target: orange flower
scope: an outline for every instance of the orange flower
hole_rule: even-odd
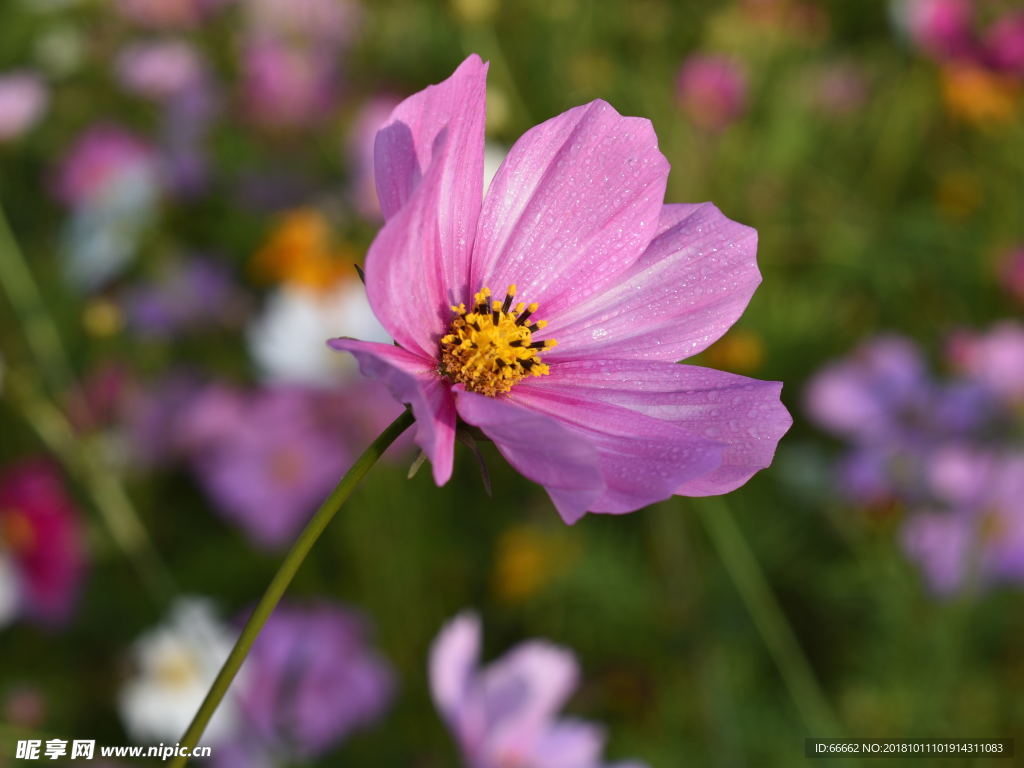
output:
[[[1014,117],[1017,109],[1018,86],[1012,78],[971,65],[956,65],[946,69],[943,74],[943,93],[947,110],[953,115],[966,121],[981,126],[1000,124],[1008,122]]]
[[[252,270],[260,279],[289,283],[319,290],[327,290],[341,281],[355,276],[353,255],[348,250],[333,243],[329,224],[323,214],[312,208],[295,209],[283,215],[263,246],[255,255],[252,262]]]

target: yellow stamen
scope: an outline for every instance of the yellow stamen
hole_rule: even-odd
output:
[[[447,333],[440,340],[440,373],[452,381],[464,384],[467,390],[493,397],[507,392],[522,378],[549,374],[549,367],[540,360],[539,353],[556,345],[555,339],[532,342],[532,334],[546,325],[545,321],[528,321],[528,317],[539,308],[538,304],[513,303],[517,289],[514,284],[508,287],[504,301],[491,300],[491,291],[486,286],[474,295],[472,307],[467,311],[465,304],[451,307],[454,317]]]

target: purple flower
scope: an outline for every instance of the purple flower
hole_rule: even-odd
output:
[[[306,606],[282,605],[276,609],[257,638],[245,663],[245,677],[237,693],[244,724],[242,734],[245,741],[256,744],[259,752],[279,752],[306,760],[329,751],[355,730],[369,726],[383,714],[393,698],[394,677],[390,667],[368,644],[366,621],[350,611],[327,601]]]
[[[85,545],[77,508],[66,490],[60,472],[46,459],[30,458],[9,465],[0,472],[0,583],[0,591],[9,593],[12,585],[14,603],[7,606],[9,612],[20,613],[35,621],[49,625],[61,624],[69,619],[82,583],[85,565]],[[14,585],[6,583],[13,577]]]
[[[49,99],[49,93],[45,84],[36,73],[28,71],[17,71],[0,74],[0,143],[16,139],[28,131],[39,121],[46,109]]]
[[[165,337],[217,325],[229,325],[238,320],[242,312],[242,297],[233,283],[229,271],[220,264],[199,257],[183,262],[176,262],[172,268],[157,280],[136,285],[126,293],[122,302],[129,327],[144,336]]]
[[[499,768],[505,765],[526,768],[614,768],[601,759],[605,740],[603,730],[596,725],[571,718],[558,719],[558,713],[577,686],[579,673],[576,660],[570,651],[538,640],[523,643],[484,669],[479,668],[481,629],[479,620],[474,614],[462,614],[445,626],[432,647],[430,661],[430,683],[435,705],[455,736],[468,768]],[[640,763],[614,763],[615,768],[642,768]]]
[[[692,122],[700,128],[713,132],[721,131],[742,116],[746,109],[747,82],[745,74],[738,64],[729,57],[713,54],[693,54],[683,63],[677,78],[677,96],[680,104]]]
[[[457,418],[481,429],[520,473],[545,487],[565,521],[574,522],[586,512],[626,513],[675,494],[708,495],[734,490],[771,461],[777,443],[792,421],[779,399],[781,385],[673,362],[705,349],[738,319],[760,279],[755,262],[756,232],[724,217],[712,204],[662,205],[668,170],[649,121],[623,117],[602,100],[578,107],[529,130],[512,148],[483,198],[485,64],[474,54],[445,82],[420,92],[400,104],[375,140],[375,174],[385,223],[366,257],[366,285],[371,308],[398,346],[341,338],[329,343],[356,356],[364,374],[382,381],[397,399],[411,404],[418,424],[416,440],[432,462],[435,481],[443,485],[451,475]]]
[[[182,443],[187,446],[197,477],[221,513],[238,526],[259,546],[273,548],[287,543],[344,473],[352,457],[340,435],[333,434],[320,422],[313,394],[300,388],[276,388],[248,394],[214,385],[194,400],[180,427]]]
[[[903,533],[903,544],[909,556],[920,564],[932,589],[939,594],[951,594],[967,585],[981,586],[1000,581],[1024,582],[1024,454],[1011,454],[1003,457],[982,456],[944,457],[945,466],[935,466],[936,479],[940,481],[947,496],[953,494],[961,504],[953,509],[917,513],[908,520]],[[970,462],[960,467],[949,466],[950,459]]]
[[[895,336],[881,336],[864,344],[849,358],[827,366],[812,379],[807,390],[807,405],[809,413],[822,426],[842,436],[856,439],[861,442],[881,442],[905,434],[908,428],[913,428],[916,419],[905,419],[922,407],[931,390],[931,385],[920,353],[911,341]]]

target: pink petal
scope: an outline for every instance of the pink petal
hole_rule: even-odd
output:
[[[428,358],[437,357],[438,341],[451,317],[450,305],[456,302],[444,280],[447,256],[443,251],[445,241],[440,230],[439,212],[441,208],[449,142],[443,130],[437,140],[434,161],[408,202],[380,230],[370,247],[365,260],[365,277],[367,296],[375,315],[391,336],[405,349]]]
[[[585,438],[596,448],[606,488],[602,496],[590,505],[588,511],[614,513],[629,512],[670,497],[684,484],[709,474],[721,464],[724,448],[722,444],[693,433],[677,425],[596,396],[602,394],[556,374],[553,369],[551,376],[520,382],[509,395],[512,401],[557,419],[572,433]]]
[[[658,148],[656,136],[649,120],[621,116],[604,101],[596,101],[570,110],[527,131],[512,148],[487,191],[473,253],[471,289],[487,286],[500,296],[509,284],[516,284],[522,301],[541,303],[539,317],[550,320],[585,297],[609,286],[639,257],[655,234],[669,168]]]
[[[565,428],[557,420],[517,405],[506,398],[491,398],[466,391],[459,385],[454,388],[458,412],[462,419],[479,428],[495,442],[496,447],[515,469],[532,481],[544,486],[559,512],[568,523],[576,522],[604,489],[595,449],[587,440]]]
[[[673,493],[690,496],[702,496],[726,493],[742,485],[756,472],[770,465],[778,442],[792,424],[792,419],[779,398],[782,383],[762,381],[706,368],[658,362],[617,360],[566,362],[552,367],[550,387],[571,388],[575,397],[623,407],[632,411],[672,423],[688,432],[726,445],[721,464],[710,473],[680,483]]]
[[[433,360],[415,355],[392,345],[337,337],[327,342],[334,349],[348,352],[356,357],[363,375],[380,380],[397,400],[411,405],[416,421],[416,442],[431,461],[434,480],[439,485],[445,484],[451,476],[453,465],[456,414],[449,384],[439,377]]]
[[[544,360],[548,361],[598,357],[661,360],[669,363],[696,354],[718,339],[742,314],[761,279],[756,263],[757,232],[724,216],[713,204],[706,203],[693,205],[667,205],[662,208],[658,234],[643,255],[610,288],[567,310],[546,333],[560,343]]]
[[[475,54],[468,57],[446,81],[414,94],[397,106],[376,137],[374,151],[374,170],[383,216],[391,220],[408,202],[434,162],[441,162],[437,207],[432,210],[439,245],[424,267],[438,271],[442,284],[457,290],[459,299],[447,303],[458,303],[465,294],[469,258],[483,196],[484,136],[487,65]],[[448,137],[448,152],[442,156],[437,141],[444,130]],[[413,284],[405,290],[417,290]]]
[[[470,698],[479,659],[481,640],[481,627],[479,617],[471,613],[462,613],[443,628],[431,647],[429,665],[430,686],[433,698],[439,710],[448,722],[454,724],[460,720],[460,714]]]
[[[532,641],[521,644],[486,669],[481,680],[486,704],[490,715],[487,752],[500,765],[502,755],[511,754],[541,737],[578,684],[578,666],[572,652],[541,641]]]

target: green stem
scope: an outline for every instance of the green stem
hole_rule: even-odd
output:
[[[382,432],[355,462],[305,527],[283,561],[254,610],[196,714],[180,742],[184,752],[191,752],[198,742],[212,716],[221,702],[263,626],[275,608],[303,562],[326,527],[359,482],[385,451],[413,422],[412,412],[407,410]],[[188,762],[188,757],[176,757],[169,768],[182,768]]]
[[[0,207],[0,280],[22,328],[30,350],[40,368],[51,394],[55,397],[63,396],[73,380],[70,365],[57,328],[48,311],[23,255],[11,231],[2,207]]]
[[[699,506],[702,521],[726,569],[729,573],[761,637],[773,659],[802,718],[815,737],[835,737],[841,735],[838,722],[818,683],[793,631],[774,595],[755,557],[725,502],[717,498],[701,499]]]

